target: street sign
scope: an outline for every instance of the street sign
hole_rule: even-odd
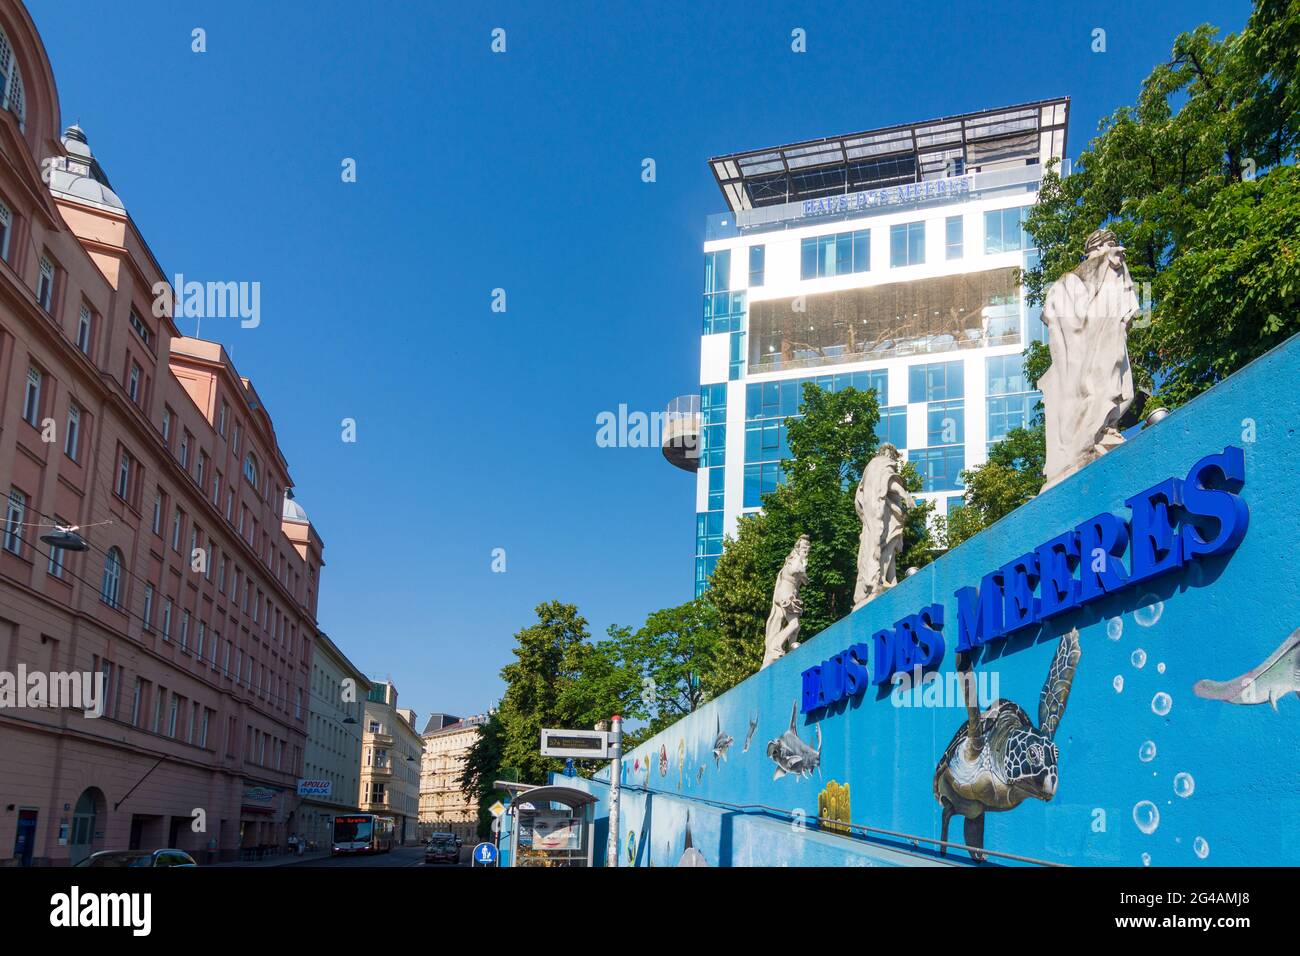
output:
[[[499,817],[506,812],[506,807],[498,800],[488,808],[491,815],[495,818]]]
[[[608,731],[585,730],[541,729],[541,755],[554,757],[586,759],[606,759],[609,755],[609,735]]]
[[[491,843],[484,842],[477,845],[473,852],[472,859],[473,865],[488,866],[496,865],[498,852],[496,846]]]

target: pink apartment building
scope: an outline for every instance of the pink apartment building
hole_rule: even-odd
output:
[[[292,483],[265,405],[217,343],[182,337],[170,317],[155,317],[153,289],[165,276],[76,126],[59,136],[59,104],[47,54],[26,10],[13,0],[0,0],[0,449],[0,500],[5,508],[0,554],[0,674],[72,672],[103,674],[107,688],[104,716],[87,718],[79,708],[0,706],[0,864],[70,864],[99,849],[179,847],[202,861],[237,858],[243,848],[285,844],[296,823],[323,543],[287,492]],[[39,539],[56,523],[80,526],[89,551],[57,550]]]

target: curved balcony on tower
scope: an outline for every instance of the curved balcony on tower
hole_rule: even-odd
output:
[[[701,434],[700,395],[696,393],[677,397],[667,406],[661,436],[662,451],[666,459],[675,466],[691,473],[697,472]]]

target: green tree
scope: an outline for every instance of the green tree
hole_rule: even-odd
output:
[[[639,672],[642,712],[649,720],[649,736],[697,709],[709,696],[702,677],[711,669],[719,638],[716,611],[707,601],[697,599],[682,605],[657,611],[648,616],[645,624],[629,640],[629,649]]]
[[[1015,428],[991,447],[986,463],[961,472],[964,486],[963,504],[945,517],[935,518],[936,536],[949,548],[955,547],[1034,497],[1041,490],[1045,460],[1045,437],[1044,428],[1041,419],[1028,428]]]
[[[1118,109],[1107,117],[1067,178],[1050,166],[1025,226],[1040,251],[1040,263],[1024,274],[1031,302],[1041,302],[1050,283],[1079,264],[1086,235],[1100,226],[1112,229],[1126,248],[1135,283],[1149,283],[1150,315],[1135,323],[1128,340],[1137,386],[1153,391],[1160,405],[1175,408],[1300,330],[1300,172],[1295,165],[1300,132],[1300,4],[1293,0],[1259,0],[1243,32],[1222,38],[1208,24],[1176,37],[1170,60],[1156,67],[1143,83],[1135,105]]]
[[[492,817],[488,809],[493,803],[506,795],[504,791],[498,791],[493,786],[495,781],[504,779],[502,757],[504,746],[505,728],[498,712],[492,711],[467,754],[460,783],[462,790],[474,798],[478,808],[478,833],[481,840],[489,837]]]
[[[758,669],[762,659],[765,624],[776,577],[800,533],[809,535],[808,580],[799,593],[804,607],[800,640],[807,640],[852,610],[861,522],[854,509],[853,498],[864,468],[880,447],[876,433],[880,415],[875,392],[848,388],[832,393],[805,382],[801,418],[788,418],[785,423],[791,458],[783,463],[785,482],[763,498],[763,514],[741,519],[735,539],[728,538],[712,575],[706,598],[716,611],[719,634],[713,665],[704,678],[706,692],[721,693]],[[933,507],[928,503],[909,508],[904,534],[903,567],[924,565],[932,558],[928,519]],[[921,490],[921,477],[910,464],[902,471],[907,489],[915,493]]]

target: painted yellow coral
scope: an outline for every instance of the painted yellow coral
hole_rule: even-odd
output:
[[[850,805],[850,788],[848,784],[841,785],[832,779],[818,797],[818,816],[821,820],[820,828],[825,831],[846,834],[850,833],[851,810]]]

